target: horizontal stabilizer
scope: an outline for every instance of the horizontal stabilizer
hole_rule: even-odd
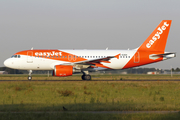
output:
[[[149,57],[149,58],[154,60],[160,58],[166,59],[176,57],[176,53],[165,53],[163,54],[151,54]]]

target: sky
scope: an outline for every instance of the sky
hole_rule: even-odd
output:
[[[177,57],[161,62],[143,66],[149,68],[153,67],[161,69],[167,69],[180,67],[179,60],[180,46],[179,48],[180,40],[179,30],[180,28],[180,0],[0,0],[0,67],[4,67],[3,62],[14,54],[19,51],[31,49],[32,47],[35,49],[104,49],[109,48],[109,50],[114,49],[133,49],[139,47],[153,31],[162,20],[172,20],[172,22],[166,47],[166,52],[176,52]]]

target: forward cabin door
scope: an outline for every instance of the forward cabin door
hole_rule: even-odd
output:
[[[27,63],[33,63],[33,52],[32,51],[28,51],[27,54],[28,55],[27,58]]]
[[[140,56],[139,52],[136,52],[134,56],[134,63],[139,63],[140,61]]]

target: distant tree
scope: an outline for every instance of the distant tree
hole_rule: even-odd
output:
[[[180,71],[180,69],[177,67],[175,71],[178,72]]]

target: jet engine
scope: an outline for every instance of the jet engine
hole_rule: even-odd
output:
[[[56,65],[55,67],[52,75],[55,76],[62,77],[71,76],[73,73],[73,66],[67,65]]]

